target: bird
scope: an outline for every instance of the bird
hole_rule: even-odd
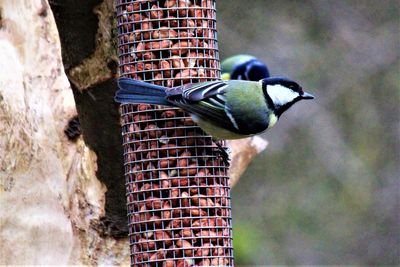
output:
[[[124,104],[136,104],[143,103],[178,107],[190,114],[192,118],[202,129],[216,140],[224,140],[239,139],[259,134],[274,126],[283,113],[300,100],[314,99],[314,96],[304,91],[298,83],[285,77],[275,76],[262,79],[256,82],[243,80],[215,81],[188,84],[169,88],[129,78],[119,78],[118,83],[119,89],[115,95],[115,101]]]
[[[270,76],[269,70],[266,64],[261,61],[257,58],[253,56],[245,54],[241,54],[232,56],[222,61],[221,66],[221,76],[222,80],[243,80],[258,81],[262,79]]]

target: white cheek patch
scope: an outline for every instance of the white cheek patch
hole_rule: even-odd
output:
[[[300,95],[296,92],[288,88],[278,84],[274,85],[267,85],[267,92],[270,97],[275,105],[277,105],[281,106],[287,103],[292,102],[295,98],[299,96]]]

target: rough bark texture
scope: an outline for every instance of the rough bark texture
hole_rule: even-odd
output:
[[[0,264],[129,264],[127,238],[116,239],[106,234],[102,219],[105,215],[105,195],[108,188],[95,176],[100,160],[80,137],[76,142],[69,142],[63,131],[69,119],[76,114],[75,101],[62,64],[59,37],[52,13],[46,1],[1,1],[0,58],[0,152],[0,193]],[[113,152],[115,157],[118,152]]]
[[[8,0],[0,2],[0,202],[0,264],[52,264],[57,265],[80,264],[128,265],[130,260],[126,228],[125,193],[118,107],[112,100],[116,86],[113,80],[116,70],[116,63],[113,39],[113,1],[51,1],[55,18],[47,0]],[[253,149],[254,139],[248,139],[243,146],[248,150],[244,153],[233,148],[234,182],[250,160],[260,149]],[[74,142],[68,140],[63,131],[69,119],[78,113],[84,135]],[[247,161],[239,159],[236,154],[246,157]],[[262,147],[266,145],[262,142],[256,141]],[[238,162],[243,164],[237,171]]]
[[[89,1],[67,0],[54,0],[50,3],[60,35],[63,61],[67,76],[71,83],[85,142],[96,154],[98,158],[98,165],[97,178],[107,186],[105,216],[102,220],[105,230],[115,237],[127,235],[126,217],[125,196],[125,183],[123,173],[122,143],[119,120],[118,105],[112,100],[117,86],[113,79],[117,70],[117,62],[115,44],[116,37],[112,34],[114,29],[114,1],[110,0],[104,1],[93,0]]]

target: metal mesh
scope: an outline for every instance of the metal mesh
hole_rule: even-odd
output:
[[[125,171],[127,191],[131,261],[132,266],[233,266],[230,196],[227,173],[228,169],[211,137],[194,124],[189,115],[179,109],[145,104],[137,105],[121,105],[121,110]],[[215,0],[164,0],[160,1],[148,0],[117,0],[120,70],[121,76],[142,80],[169,87],[189,83],[220,79],[219,60],[216,36],[216,21]]]

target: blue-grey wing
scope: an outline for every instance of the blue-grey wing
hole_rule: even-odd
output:
[[[213,81],[211,82],[205,82],[201,83],[189,84],[177,87],[169,88],[166,90],[167,98],[181,97],[184,99],[191,101],[199,101],[217,95],[221,95],[225,94],[228,83],[221,81]]]
[[[184,86],[167,89],[167,100],[177,106],[180,107],[188,112],[196,115],[202,119],[208,121],[233,132],[237,132],[238,130],[235,124],[232,122],[227,110],[225,93],[229,86],[228,82],[218,81],[208,82],[184,85]]]

